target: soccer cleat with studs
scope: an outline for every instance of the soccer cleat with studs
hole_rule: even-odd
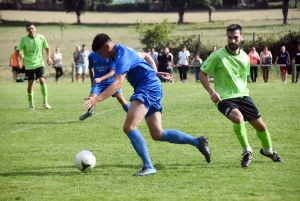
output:
[[[252,158],[252,153],[250,152],[245,152],[241,155],[243,156],[242,159],[241,164],[242,168],[248,168],[251,162]]]
[[[135,176],[141,176],[152,175],[157,173],[156,169],[154,167],[152,168],[148,168],[144,166],[141,171],[139,171],[132,175]]]
[[[211,159],[211,155],[208,143],[208,139],[204,136],[200,136],[199,138],[198,136],[199,146],[198,148],[200,152],[204,155],[207,162],[208,163],[210,163]]]
[[[283,161],[277,153],[276,151],[273,151],[273,154],[269,155],[264,153],[263,149],[260,149],[260,154],[267,157],[271,159],[275,162],[282,162]]]

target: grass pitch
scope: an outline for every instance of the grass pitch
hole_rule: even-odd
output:
[[[208,164],[196,148],[188,145],[179,145],[153,141],[143,120],[139,129],[145,138],[151,158],[158,171],[157,175],[142,177],[133,177],[132,174],[141,168],[141,162],[122,130],[125,113],[115,99],[109,98],[97,106],[93,117],[82,122],[77,119],[84,112],[81,106],[90,89],[89,83],[48,83],[50,110],[42,109],[42,99],[39,85],[35,84],[35,111],[28,110],[26,88],[28,83],[9,83],[5,82],[0,84],[0,185],[0,200],[138,200],[148,201],[187,200],[253,200],[257,201],[276,200],[300,200],[300,186],[299,153],[300,141],[299,132],[300,114],[298,93],[300,84],[282,84],[278,82],[249,84],[251,95],[262,115],[272,136],[273,145],[285,162],[275,163],[259,154],[260,142],[251,126],[246,124],[250,143],[253,149],[253,160],[249,169],[240,169],[241,149],[232,129],[232,124],[221,114],[210,100],[208,94],[200,84],[190,82],[184,84],[177,82],[173,84],[163,83],[164,93],[163,104],[163,128],[175,128],[195,136],[206,135],[209,139],[212,156],[212,162]],[[84,148],[91,151],[97,156],[97,165],[92,171],[86,174],[79,172],[74,165],[75,154]],[[124,96],[129,99],[133,89],[125,82],[123,89]]]

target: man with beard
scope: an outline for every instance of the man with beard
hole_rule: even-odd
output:
[[[244,168],[249,167],[252,159],[252,149],[249,145],[246,132],[245,121],[248,121],[256,131],[257,137],[261,140],[262,147],[260,150],[260,154],[269,158],[276,162],[281,162],[282,160],[276,152],[272,148],[271,138],[266,126],[257,108],[249,95],[249,91],[247,87],[247,77],[250,71],[250,63],[248,55],[244,51],[240,50],[240,45],[243,39],[242,30],[241,26],[237,24],[232,24],[227,29],[227,37],[228,45],[218,50],[213,54],[209,56],[202,66],[200,74],[200,80],[205,89],[209,92],[211,100],[215,103],[219,111],[225,115],[233,124],[233,130],[238,139],[243,150],[241,165]],[[210,85],[207,79],[207,74],[214,74],[214,90]]]
[[[23,59],[25,68],[25,73],[28,78],[28,85],[27,89],[29,105],[30,110],[35,110],[34,103],[34,80],[38,79],[41,86],[41,91],[43,98],[43,106],[46,110],[51,108],[47,101],[48,99],[48,94],[46,82],[44,74],[44,66],[43,49],[45,49],[47,54],[47,64],[50,65],[52,64],[52,60],[50,55],[50,49],[45,37],[41,34],[37,34],[35,25],[29,22],[26,26],[26,30],[28,35],[22,37],[17,48],[16,54],[18,61],[19,68],[22,69],[23,63],[21,62],[20,53],[23,49],[24,55]]]

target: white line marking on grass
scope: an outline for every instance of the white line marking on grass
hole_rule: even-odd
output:
[[[11,130],[11,131],[7,133],[3,133],[2,132],[1,137],[6,135],[10,135],[23,132],[29,130],[36,128],[38,128],[48,125],[46,124],[41,123],[40,125],[35,125],[19,129],[15,130]],[[109,112],[120,109],[121,108],[113,108],[115,109],[110,109],[99,112],[97,112],[97,113],[92,116],[95,116],[102,115],[108,112]],[[66,120],[58,120],[54,122],[57,123],[65,123],[73,120],[75,119],[66,119],[68,120],[64,119]]]

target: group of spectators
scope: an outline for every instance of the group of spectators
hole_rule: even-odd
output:
[[[201,64],[202,66],[203,61],[200,57],[200,54],[198,53],[195,54],[194,57],[190,63],[190,53],[187,49],[185,45],[183,45],[181,50],[178,54],[178,59],[177,64],[179,73],[180,81],[183,83],[185,83],[187,79],[187,73],[191,64],[194,68],[195,74],[195,80],[196,82],[200,82],[199,76],[200,70]],[[172,76],[174,68],[174,57],[172,53],[171,54],[168,47],[164,47],[162,51],[158,53],[154,50],[156,49],[152,47],[149,53],[148,51],[148,54],[152,57],[156,64],[158,72],[166,72],[171,74],[171,76]],[[208,56],[217,49],[216,46],[213,46],[212,49],[213,50],[208,53]],[[210,75],[209,81],[213,82],[213,77],[214,76]],[[171,83],[175,80],[171,79],[170,81]],[[164,81],[166,80],[161,80]]]
[[[250,60],[250,74],[251,80],[254,84],[257,80],[257,74],[259,65],[262,71],[262,72],[264,83],[268,82],[269,75],[269,71],[271,68],[273,64],[272,63],[272,53],[268,50],[268,46],[264,45],[263,50],[259,55],[257,51],[256,53],[256,49],[257,48],[253,47],[252,48],[248,55]],[[280,66],[281,77],[282,79],[282,83],[286,83],[287,76],[289,68],[291,64],[291,60],[289,52],[286,50],[285,46],[281,46],[281,50],[276,54],[276,58],[274,64],[275,66],[278,65]],[[298,64],[296,70],[297,70],[296,79],[295,83],[299,82],[298,81],[300,70],[300,43],[297,48],[297,50],[294,56],[293,57],[293,62],[295,62],[295,64]]]

